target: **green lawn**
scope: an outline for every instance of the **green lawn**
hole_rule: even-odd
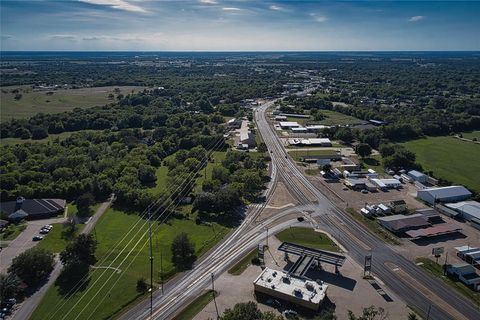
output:
[[[383,173],[384,171],[384,167],[383,167],[381,155],[376,155],[374,156],[373,156],[368,157],[370,158],[360,159],[366,169],[372,169],[379,173]]]
[[[447,136],[445,137],[431,137],[410,141],[402,144],[408,149],[416,154],[417,160],[426,171],[432,171],[436,177],[445,179],[455,184],[460,184],[465,186],[470,189],[480,193],[480,145],[460,140],[452,137]]]
[[[69,234],[60,222],[56,224],[53,224],[53,228],[48,234],[44,235],[44,239],[39,242],[38,247],[41,248],[46,249],[55,253],[58,253],[64,250],[68,243],[77,235],[81,232],[85,226],[84,224],[78,224],[76,230],[74,234]]]
[[[8,241],[13,240],[23,231],[26,229],[27,225],[25,222],[21,222],[18,224],[11,224],[9,225],[1,231],[0,232],[0,240]]]
[[[214,291],[210,290],[209,291],[203,294],[197,298],[176,316],[172,319],[177,320],[190,320],[194,318],[197,314],[205,308],[205,306],[209,304],[213,299],[213,292]],[[215,295],[218,296],[217,292]]]
[[[447,284],[456,290],[461,294],[476,304],[477,304],[480,298],[480,293],[472,290],[466,286],[460,281],[456,281],[444,275],[443,271],[443,267],[439,264],[435,263],[435,262],[428,258],[419,258],[415,259],[415,263],[424,263],[419,266],[422,268],[433,274],[435,277],[439,278]]]
[[[283,230],[275,236],[281,241],[284,242],[288,242],[308,247],[313,248],[330,251],[338,252],[339,250],[338,246],[331,240],[329,236],[325,234],[314,230],[309,228],[294,227]]]
[[[287,117],[287,120],[285,121],[293,122],[297,122],[299,124],[303,126],[305,126],[307,122],[310,123],[314,122],[312,117],[308,118],[303,118],[291,117]]]
[[[334,111],[330,110],[321,110],[321,113],[326,116],[326,118],[318,122],[319,124],[328,125],[339,125],[356,124],[364,122],[364,121],[357,118]]]
[[[480,131],[473,131],[471,132],[466,132],[462,133],[463,137],[469,139],[477,138],[478,141],[480,141]]]
[[[241,275],[251,264],[252,259],[257,256],[257,248],[255,248],[244,257],[236,264],[228,270],[228,273],[234,275]]]
[[[212,175],[213,168],[217,165],[220,165],[221,161],[225,159],[226,153],[225,151],[215,151],[212,156],[213,162],[211,161],[208,162],[206,169],[205,168],[200,171],[199,172],[199,176],[196,181],[195,193],[196,192],[200,192],[202,187],[202,185],[205,180],[205,174],[207,178],[207,179],[211,179]]]
[[[154,187],[150,188],[151,192],[155,195],[160,195],[165,189],[167,181],[168,167],[161,165],[156,171],[156,183]]]
[[[33,91],[30,86],[12,86],[8,87],[2,87],[0,91],[0,99],[1,105],[0,120],[1,122],[15,118],[27,118],[39,113],[58,113],[71,110],[77,107],[86,108],[96,106],[100,106],[116,101],[108,99],[108,95],[113,92],[114,88],[120,88],[121,93],[125,95],[132,92],[132,90],[137,91],[143,90],[143,87],[127,86],[96,87],[90,88],[52,90],[53,95],[47,95],[47,91]],[[19,87],[22,98],[18,100],[14,100],[15,94],[10,91]]]
[[[123,271],[119,274],[109,269],[95,269],[90,272],[90,281],[86,289],[73,295],[67,302],[60,292],[58,286],[50,287],[39,306],[34,312],[31,319],[47,319],[54,309],[59,312],[55,316],[66,315],[68,311],[73,310],[67,318],[79,315],[79,319],[87,319],[95,307],[99,306],[95,313],[90,319],[109,319],[118,316],[121,312],[142,297],[135,290],[136,282],[140,277],[149,278],[149,261],[148,238],[144,237],[140,244],[145,246],[140,251],[140,246],[136,248],[132,255],[126,259],[122,266],[118,263],[126,257],[125,251],[113,266]],[[158,284],[160,280],[160,251],[163,256],[163,271],[166,276],[171,276],[176,272],[171,262],[171,253],[170,248],[173,238],[181,232],[186,232],[195,244],[196,252],[198,256],[204,253],[227,234],[229,229],[216,224],[208,225],[198,225],[192,220],[171,219],[169,223],[161,226],[159,231],[155,232],[153,237],[154,257],[154,279]],[[136,213],[127,213],[110,208],[100,219],[93,232],[96,236],[98,243],[96,254],[99,261],[96,266],[108,266],[113,259],[121,250],[116,248],[113,255],[104,261],[103,260],[115,246],[140,218]],[[134,243],[141,238],[132,236],[127,240],[123,241],[121,247],[125,247],[132,238]],[[95,291],[99,293],[83,313],[80,312],[94,296]],[[148,229],[146,225],[141,229],[145,234]],[[94,285],[94,280],[101,279],[98,283]],[[136,253],[140,254],[135,260],[134,257]],[[105,270],[105,276],[100,276]],[[127,270],[126,266],[132,263]],[[127,247],[132,249],[132,244]],[[111,274],[111,279],[106,281]],[[105,288],[100,287],[105,283]],[[80,300],[83,295],[87,296]],[[65,305],[59,306],[66,301]],[[77,307],[73,306],[78,302]]]
[[[300,149],[289,149],[288,151],[295,161],[300,161],[300,157],[316,156],[331,155],[335,155],[337,152],[334,150],[329,149],[325,150],[310,150],[308,151]]]
[[[61,141],[66,139],[74,134],[81,132],[97,132],[101,130],[81,130],[83,131],[69,132],[65,132],[58,134],[49,134],[47,138],[39,140],[26,139],[14,138],[6,138],[0,139],[0,145],[3,146],[14,145],[18,144],[31,143],[44,143],[56,141],[56,140]]]

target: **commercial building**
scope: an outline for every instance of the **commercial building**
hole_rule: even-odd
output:
[[[422,214],[403,215],[399,214],[397,215],[393,215],[385,217],[378,218],[379,223],[385,228],[390,231],[397,234],[406,232],[406,231],[429,227],[431,224],[424,218]]]
[[[283,115],[277,115],[276,117],[275,115],[275,120],[278,121],[283,121],[287,120],[287,117]]]
[[[329,128],[329,126],[321,125],[307,125],[306,127],[309,132],[315,132],[322,131],[324,129]]]
[[[457,251],[457,256],[468,263],[474,265],[480,265],[480,248],[476,247],[473,247],[469,245],[464,245],[466,246],[456,247],[455,248]]]
[[[416,239],[436,236],[453,233],[461,231],[461,227],[460,229],[457,225],[450,223],[440,223],[442,224],[437,224],[430,227],[419,229],[406,231],[405,234],[410,237],[414,239]]]
[[[469,190],[462,186],[448,186],[446,187],[442,187],[428,188],[421,190],[417,190],[417,198],[418,198],[430,204],[434,204],[436,202],[456,202],[468,199],[473,195]]]
[[[237,147],[239,149],[245,149],[255,148],[256,146],[256,142],[255,135],[250,131],[247,120],[243,120],[241,126],[239,130],[239,133]]]
[[[62,199],[26,199],[22,197],[18,197],[16,201],[0,202],[0,210],[6,214],[9,220],[34,219],[42,219],[51,217],[63,213],[65,210],[66,204],[66,200]]]
[[[315,311],[319,309],[326,296],[328,286],[322,282],[318,283],[301,277],[295,277],[285,272],[272,269],[266,267],[254,282],[254,287],[255,293],[260,293],[292,303],[296,305],[310,309]]]
[[[300,127],[295,127],[291,128],[292,132],[295,133],[306,133],[308,132],[306,128],[304,127],[298,126]]]

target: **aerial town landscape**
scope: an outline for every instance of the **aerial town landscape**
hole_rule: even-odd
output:
[[[0,129],[0,319],[173,319],[177,320],[384,319],[480,319],[480,43],[478,37],[480,2],[442,2],[427,15],[417,15],[431,8],[429,2],[337,1],[142,1],[138,0],[12,1],[1,1]],[[330,42],[331,47],[313,47],[294,38],[296,27],[308,34],[320,27],[337,29],[340,40]],[[359,27],[366,42],[378,36],[369,46],[343,46],[344,32]],[[159,24],[164,32],[143,38],[133,33],[155,22],[160,13],[169,18]],[[397,33],[387,22],[411,35],[411,28],[419,28],[411,40],[384,40],[381,32]],[[447,29],[443,38],[424,47],[430,31],[428,24]],[[190,18],[187,35],[168,31]],[[463,17],[463,24],[447,20],[450,10]],[[334,24],[348,13],[352,21],[344,28]],[[371,14],[371,25],[357,22],[358,15]],[[260,16],[277,17],[284,23],[264,22]],[[239,31],[233,48],[228,30]],[[28,14],[27,30],[17,21]],[[127,30],[128,39],[110,32]],[[285,39],[275,32],[282,25]]]

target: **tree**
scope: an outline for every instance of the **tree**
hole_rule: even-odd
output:
[[[334,139],[340,140],[344,142],[349,143],[354,139],[354,136],[350,128],[341,128],[339,129],[338,129],[334,136],[336,138]]]
[[[21,291],[20,286],[21,286],[21,282],[19,278],[14,274],[0,274],[0,301],[4,301],[5,299],[14,298],[18,296]]]
[[[44,249],[37,248],[33,248],[27,250],[14,258],[11,265],[8,270],[8,272],[17,276],[26,284],[30,287],[36,286],[42,281],[46,279],[50,274],[54,267],[55,262],[53,253],[50,252]]]
[[[401,148],[396,150],[394,154],[383,159],[384,165],[385,168],[396,169],[407,169],[411,168],[415,166],[415,161],[416,157],[414,153],[408,150]]]
[[[330,164],[326,164],[322,166],[322,171],[327,172],[325,173],[329,173],[331,171],[332,167],[332,165]]]
[[[355,316],[355,314],[350,310],[348,310],[348,312],[349,320],[382,320],[387,319],[388,315],[383,308],[379,307],[378,310],[375,306],[371,306],[363,309],[362,314],[361,316]]]
[[[73,261],[76,262],[78,261],[88,266],[95,264],[97,260],[95,256],[95,252],[97,243],[93,236],[89,234],[81,234],[73,241],[68,244],[64,251],[60,252],[60,259],[64,265],[66,265]]]
[[[172,256],[172,261],[178,270],[186,270],[191,268],[195,260],[196,260],[194,244],[190,240],[186,233],[182,232],[174,238],[171,246]]]
[[[141,294],[145,293],[148,289],[148,286],[146,282],[145,278],[141,277],[143,278],[138,279],[136,285],[136,291]]]
[[[282,316],[278,316],[270,312],[263,312],[259,310],[257,304],[251,301],[246,303],[238,303],[231,309],[226,309],[223,314],[220,318],[220,320],[280,320],[284,318]]]
[[[48,137],[48,133],[46,129],[43,127],[34,127],[31,131],[32,139],[35,140],[40,140],[45,138]]]
[[[90,210],[90,206],[94,204],[95,200],[92,194],[90,193],[85,193],[78,197],[76,201],[78,212],[83,215],[88,214]]]
[[[268,151],[268,149],[265,143],[263,142],[262,142],[258,145],[257,149],[259,152],[264,153]]]
[[[372,148],[368,144],[364,143],[359,143],[361,144],[357,145],[356,150],[357,154],[362,158],[368,157],[372,152]]]

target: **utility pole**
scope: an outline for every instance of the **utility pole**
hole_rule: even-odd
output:
[[[214,303],[216,311],[217,316],[217,320],[219,319],[219,313],[216,301],[216,294],[214,286],[214,275],[215,274],[211,273],[212,286],[213,296]]]
[[[162,296],[164,293],[164,289],[163,272],[163,255],[161,250],[160,252],[160,266],[161,270],[160,274],[161,280],[161,286]]]
[[[264,228],[266,229],[266,247],[268,248],[269,247],[268,244],[268,229],[269,231],[268,227],[265,226]]]
[[[153,257],[152,238],[152,234],[151,223],[152,225],[151,216],[151,212],[150,207],[148,212],[149,230],[149,237],[150,257],[150,307],[150,319],[153,319]]]
[[[429,320],[431,308],[432,305],[430,304],[428,309],[427,316],[426,320]]]

